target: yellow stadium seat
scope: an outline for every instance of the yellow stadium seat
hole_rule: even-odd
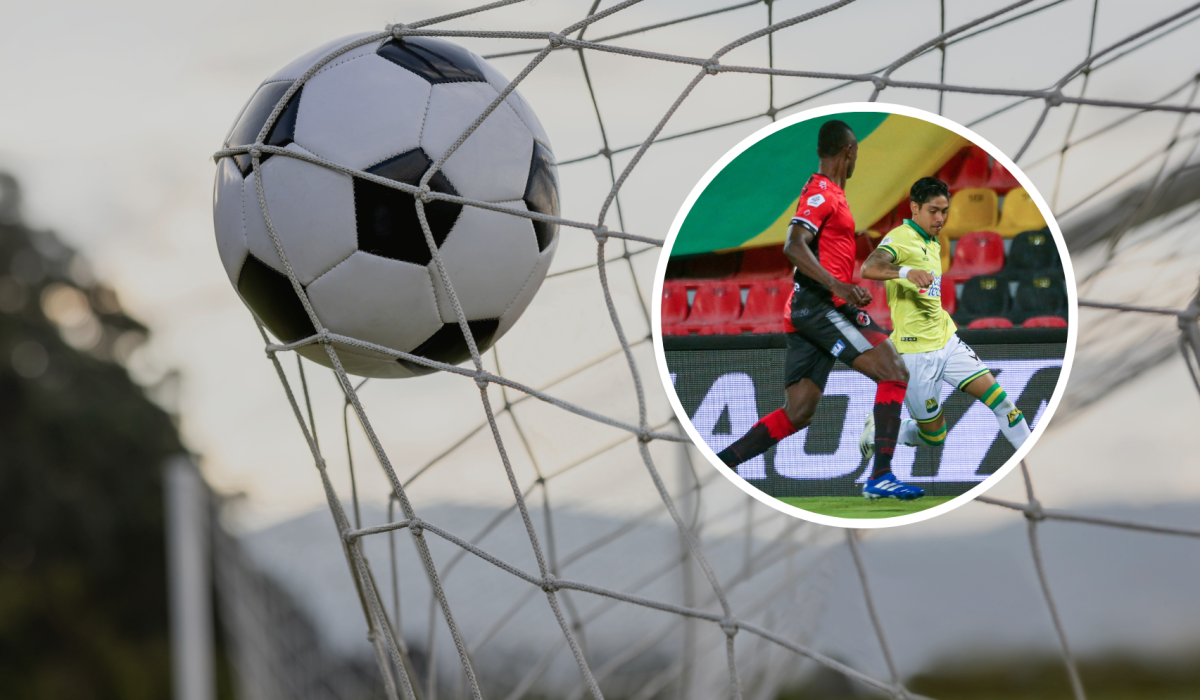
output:
[[[993,231],[997,225],[999,217],[998,197],[994,191],[986,188],[963,189],[952,196],[948,219],[942,230],[950,240],[956,240],[962,236],[975,231]]]
[[[1004,238],[1011,238],[1025,231],[1042,229],[1047,225],[1040,211],[1028,193],[1024,188],[1015,188],[1006,195],[998,226],[993,230]]]

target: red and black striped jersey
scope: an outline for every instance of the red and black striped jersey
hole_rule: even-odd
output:
[[[843,189],[822,174],[813,174],[801,192],[797,210],[790,224],[803,226],[814,234],[809,247],[823,268],[838,280],[848,284],[852,283],[856,252],[855,225]],[[817,282],[796,269],[793,278],[796,284],[816,292],[822,291],[831,296],[835,306],[845,303]]]

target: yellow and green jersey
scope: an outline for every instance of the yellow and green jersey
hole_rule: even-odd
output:
[[[906,219],[902,225],[889,232],[877,246],[892,253],[896,265],[927,271],[934,275],[934,281],[929,288],[920,289],[906,279],[893,279],[886,282],[887,298],[894,328],[891,338],[899,353],[918,353],[940,350],[957,330],[957,326],[941,306],[941,254],[939,241],[925,232],[913,220]]]

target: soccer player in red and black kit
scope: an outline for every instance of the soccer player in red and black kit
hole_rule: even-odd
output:
[[[791,221],[783,251],[795,268],[793,296],[789,305],[784,407],[766,416],[718,456],[731,467],[758,456],[783,439],[810,425],[836,358],[878,383],[873,412],[876,428],[873,472],[863,489],[864,497],[915,499],[923,496],[925,490],[902,483],[891,473],[891,463],[901,421],[901,405],[905,397],[908,375],[905,364],[883,330],[861,309],[871,302],[871,293],[851,283],[856,250],[855,225],[845,197],[844,185],[854,172],[858,149],[857,137],[846,123],[834,119],[823,124],[818,133],[819,170],[804,185],[795,216]]]

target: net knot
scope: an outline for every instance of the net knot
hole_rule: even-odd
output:
[[[330,342],[329,338],[330,332],[328,328],[321,328],[316,335],[317,335],[317,342],[320,344],[325,345]]]
[[[542,579],[539,585],[542,589],[544,591],[548,593],[553,593],[560,589],[556,578],[551,574],[547,573]]]
[[[262,150],[259,148],[259,144],[255,144],[250,148],[249,153],[250,156],[255,159],[261,159],[262,154]]]
[[[431,191],[430,187],[426,184],[421,186],[414,195],[416,199],[424,203],[432,202]]]
[[[706,73],[710,75],[716,75],[718,72],[720,64],[718,59],[714,58],[710,58],[703,63],[702,65]]]
[[[888,86],[888,81],[886,78],[879,76],[872,76],[871,81],[877,91],[881,91]]]
[[[561,34],[554,33],[556,34],[550,34],[548,38],[549,43],[552,48],[558,48],[563,45],[564,39]]]
[[[393,38],[398,40],[407,34],[407,26],[402,23],[394,23],[396,24],[387,25],[386,29],[390,32]]]
[[[645,443],[651,442],[653,439],[652,433],[648,427],[641,427],[637,434],[639,441]]]
[[[1035,522],[1045,520],[1046,516],[1040,502],[1033,498],[1024,512],[1026,519]]]
[[[738,623],[735,618],[726,617],[719,622],[722,629],[728,637],[733,638],[738,633],[739,629]]]
[[[766,116],[774,120],[775,115],[780,111],[772,105],[766,112]]]
[[[1056,90],[1048,95],[1046,99],[1047,104],[1052,107],[1056,107],[1062,104],[1064,96],[1061,91]]]
[[[599,155],[603,156],[606,158],[611,158],[614,152],[606,146],[599,151]]]
[[[488,383],[488,379],[482,374],[475,374],[475,382],[479,388],[483,389],[487,387]]]
[[[603,225],[599,225],[593,228],[593,231],[597,241],[602,244],[606,242],[608,237],[608,230],[606,226]]]
[[[418,537],[422,535],[424,530],[423,521],[416,517],[413,517],[410,521],[408,528],[412,533],[413,535]]]

